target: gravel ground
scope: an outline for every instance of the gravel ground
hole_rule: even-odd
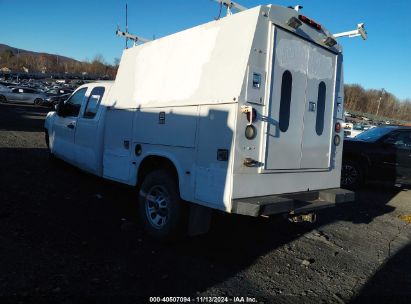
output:
[[[139,303],[151,296],[247,296],[264,303],[307,303],[388,302],[411,302],[411,226],[407,217],[411,212],[411,192],[382,185],[370,185],[358,192],[356,202],[320,212],[318,222],[309,226],[298,226],[288,223],[281,218],[257,219],[216,213],[213,217],[211,232],[206,235],[188,239],[174,245],[162,245],[144,235],[137,220],[136,195],[135,189],[102,180],[82,172],[62,162],[49,160],[44,142],[43,125],[46,109],[38,107],[18,105],[0,105],[0,297],[0,301],[43,300],[53,299],[67,303],[107,301]]]

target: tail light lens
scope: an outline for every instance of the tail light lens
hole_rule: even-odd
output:
[[[341,125],[338,121],[335,125],[335,131],[336,133],[340,133],[341,129]]]
[[[299,15],[299,20],[300,20],[305,23],[311,27],[316,29],[320,31],[322,28],[322,26],[314,21],[310,19],[305,16],[301,15]]]

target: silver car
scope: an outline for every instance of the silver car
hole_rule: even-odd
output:
[[[12,88],[8,91],[1,91],[0,94],[0,102],[3,103],[9,102],[26,103],[38,105],[42,104],[46,97],[44,93],[31,88]]]

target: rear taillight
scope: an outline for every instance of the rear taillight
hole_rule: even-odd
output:
[[[336,133],[340,133],[341,129],[341,125],[338,121],[335,125],[335,131]]]
[[[305,23],[311,27],[316,28],[314,29],[321,30],[322,28],[322,26],[314,21],[310,19],[303,15],[299,15],[299,20],[300,20]]]

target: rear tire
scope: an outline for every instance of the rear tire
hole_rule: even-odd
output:
[[[4,95],[0,95],[0,103],[7,103],[7,99]]]
[[[166,170],[157,170],[151,172],[146,175],[142,183],[139,195],[139,214],[145,230],[149,235],[159,240],[169,242],[174,241],[183,237],[186,227],[187,215],[184,203],[181,199],[176,178]]]
[[[342,164],[341,181],[341,187],[344,188],[351,189],[355,189],[359,187],[363,184],[364,180],[364,175],[363,170],[360,165],[356,162],[349,160],[345,161],[344,160]]]

